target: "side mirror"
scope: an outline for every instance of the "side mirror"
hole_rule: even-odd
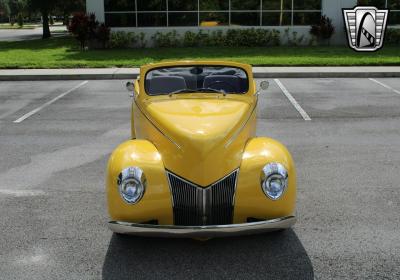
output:
[[[260,88],[262,91],[266,91],[269,87],[269,85],[270,85],[268,81],[262,81],[260,84]]]
[[[268,81],[261,81],[260,86],[260,87],[255,94],[256,95],[258,96],[259,95],[261,91],[265,91],[269,88],[269,84],[270,85]]]
[[[127,82],[126,85],[126,89],[130,92],[130,96],[132,97],[134,96],[134,92],[133,94],[135,88],[134,87],[134,83],[130,82]]]

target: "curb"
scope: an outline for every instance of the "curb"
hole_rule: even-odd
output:
[[[136,72],[132,74],[71,74],[63,75],[57,74],[53,75],[49,74],[41,75],[0,75],[0,81],[41,81],[64,80],[102,80],[125,79],[136,79],[138,75]]]
[[[325,73],[317,72],[295,73],[281,73],[277,72],[275,73],[254,73],[254,78],[389,78],[400,77],[400,72],[368,72],[370,73],[362,72],[353,72],[349,73],[343,72],[335,72]]]
[[[84,73],[85,70],[67,70],[65,74],[59,69],[54,69],[53,73],[50,72],[53,70],[40,71],[35,74],[30,70],[3,70],[4,74],[0,69],[0,81],[40,81],[63,80],[110,80],[119,79],[123,80],[136,79],[139,73],[139,69],[129,69],[124,71],[116,70],[111,71],[105,70],[103,74],[101,71],[94,71],[97,73]],[[288,69],[281,72],[281,69],[265,68],[260,69],[254,69],[254,78],[338,78],[379,78],[400,77],[400,69],[387,69],[388,71],[381,69],[378,71],[372,69],[357,71],[347,71],[344,69],[325,70],[313,69]]]

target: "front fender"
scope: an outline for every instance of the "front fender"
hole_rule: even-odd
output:
[[[234,214],[234,223],[240,223],[247,222],[248,217],[262,220],[271,219],[293,215],[295,210],[296,198],[296,173],[293,160],[288,150],[281,144],[274,139],[261,137],[252,139],[246,145],[242,158],[236,192]],[[261,187],[261,170],[267,163],[278,162],[285,166],[288,171],[288,185],[285,192],[279,200],[274,201],[266,197]]]
[[[118,146],[112,154],[108,163],[106,185],[109,215],[112,220],[128,222],[143,223],[156,220],[161,224],[173,224],[173,218],[171,197],[164,166],[161,155],[156,148],[151,142],[144,140],[130,140]],[[123,169],[134,166],[139,167],[144,171],[147,181],[146,189],[143,197],[136,205],[127,204],[122,198],[119,192],[117,181],[118,176]]]

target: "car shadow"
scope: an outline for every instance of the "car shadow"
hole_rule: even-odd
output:
[[[102,275],[104,280],[115,279],[250,279],[314,279],[313,267],[308,255],[294,231],[290,229],[285,231],[259,235],[219,239],[214,239],[206,241],[200,241],[188,239],[173,239],[147,238],[127,236],[113,235],[110,242],[103,266]]]

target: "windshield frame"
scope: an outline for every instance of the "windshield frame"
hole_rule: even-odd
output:
[[[154,67],[145,72],[143,84],[145,94],[152,97],[162,96],[166,96],[171,95],[171,93],[157,94],[152,94],[148,93],[147,89],[148,85],[148,81],[147,77],[149,73],[155,70],[165,69],[172,68],[179,68],[202,67],[208,67],[212,68],[223,67],[237,69],[243,71],[246,76],[247,84],[247,90],[244,92],[240,92],[234,93],[230,92],[222,93],[224,92],[204,91],[196,91],[188,89],[187,94],[213,94],[236,95],[245,95],[249,93],[251,89],[250,77],[246,69],[242,67],[234,65],[212,64],[181,64],[183,65],[177,64],[179,65],[173,65]],[[183,93],[178,94],[184,94]]]

